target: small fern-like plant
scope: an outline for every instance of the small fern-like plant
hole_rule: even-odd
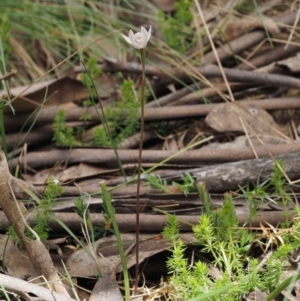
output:
[[[77,139],[76,141],[74,128],[66,126],[66,118],[65,111],[61,109],[62,110],[59,110],[54,118],[53,128],[54,132],[54,136],[53,139],[57,145],[64,147],[69,147],[82,145],[81,144]]]
[[[163,235],[170,243],[170,247],[171,255],[167,261],[167,265],[170,275],[171,273],[170,279],[173,286],[176,292],[176,296],[185,299],[195,297],[200,293],[204,293],[208,291],[210,286],[211,286],[208,275],[208,268],[205,264],[200,261],[196,263],[195,267],[191,267],[185,255],[186,248],[183,242],[180,238],[179,231],[179,223],[175,215],[168,215],[167,224],[163,231]]]
[[[288,206],[292,201],[290,192],[288,192],[289,188],[289,184],[283,174],[284,166],[282,160],[277,160],[273,166],[273,173],[271,177],[259,184],[249,184],[245,187],[239,186],[240,190],[242,193],[237,195],[240,197],[244,197],[248,205],[249,211],[249,217],[246,222],[246,224],[252,225],[252,221],[255,216],[259,211],[259,206],[266,202],[278,204],[282,204],[286,217],[285,226],[288,227],[290,223],[288,220]]]
[[[135,98],[134,82],[131,80],[125,80],[121,86],[122,100],[118,101],[114,108],[107,108],[105,111],[106,119],[109,120],[109,128],[110,128],[112,137],[117,145],[119,144],[136,132],[140,124],[139,120],[136,118],[137,112],[140,107],[140,102]],[[111,147],[111,141],[108,134],[104,128],[96,128],[93,133],[93,140],[94,144],[106,147]],[[124,110],[127,114],[126,117],[123,116]]]
[[[192,228],[196,239],[196,245],[200,251],[208,254],[212,261],[219,271],[219,278],[208,277],[208,268],[205,263],[198,261],[192,266],[189,262],[186,256],[186,248],[181,239],[179,233],[179,224],[176,216],[168,216],[168,222],[163,232],[164,237],[169,239],[171,255],[167,262],[168,269],[171,275],[170,279],[178,298],[197,300],[215,300],[236,301],[241,300],[242,296],[251,292],[256,288],[262,291],[271,291],[279,282],[284,265],[292,248],[290,243],[281,245],[267,261],[263,266],[260,267],[258,258],[250,258],[249,252],[252,244],[255,238],[251,232],[238,226],[238,220],[231,195],[225,193],[223,206],[215,210],[213,204],[204,184],[198,183],[196,186],[198,190],[199,196],[203,204],[203,213],[200,217],[197,225]]]
[[[41,199],[37,196],[31,191],[27,189],[25,190],[36,202],[35,208],[33,209],[35,213],[34,220],[34,225],[32,228],[42,242],[48,239],[50,230],[51,230],[49,226],[52,214],[52,210],[51,209],[54,199],[60,196],[63,192],[63,187],[59,183],[51,178],[47,180],[47,185],[44,191],[44,197]],[[9,234],[17,244],[21,243],[19,238],[14,229],[12,225],[9,229]],[[30,229],[25,228],[25,236],[35,241],[36,237]]]
[[[48,239],[50,229],[49,225],[51,217],[52,212],[51,208],[53,203],[53,200],[58,197],[63,193],[63,188],[58,182],[53,180],[54,179],[49,179],[46,187],[44,191],[44,198],[40,200],[39,205],[36,209],[36,214],[35,214],[33,230],[35,231],[42,241],[44,241]],[[33,234],[26,227],[26,236],[30,238],[34,239]]]

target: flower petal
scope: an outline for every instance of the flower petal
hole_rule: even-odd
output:
[[[147,43],[147,32],[145,28],[143,27],[141,27],[141,32],[139,34],[141,38],[141,39],[138,45],[139,48],[137,49],[141,49],[146,47]],[[135,36],[136,38],[136,35]]]
[[[129,40],[130,40],[132,45],[135,47],[134,44],[135,46],[135,40],[133,31],[130,29],[129,34]]]
[[[148,42],[151,36],[151,24],[150,27],[147,33],[147,42]]]
[[[121,34],[124,39],[135,48],[139,50],[145,48],[151,36],[151,25],[148,31],[143,27],[141,27],[141,31],[134,34],[132,30],[129,31],[129,33],[128,37],[122,34]]]
[[[120,34],[129,44],[133,44],[132,43],[128,37],[122,34]]]

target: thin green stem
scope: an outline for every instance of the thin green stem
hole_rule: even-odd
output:
[[[104,182],[100,182],[100,184],[103,200],[105,203],[108,210],[113,227],[117,242],[118,248],[120,255],[121,263],[123,272],[125,291],[125,300],[128,301],[130,300],[130,294],[129,279],[126,260],[126,256],[124,250],[122,241],[118,226],[115,215],[114,209],[111,202],[111,197]]]
[[[141,122],[140,131],[140,141],[139,152],[138,165],[137,188],[136,213],[136,256],[135,279],[135,292],[137,291],[139,276],[139,233],[140,229],[139,225],[140,215],[140,184],[141,174],[142,152],[143,147],[144,127],[144,105],[145,99],[144,101],[145,95],[145,54],[144,49],[140,49],[140,56],[142,67],[141,91],[141,113],[140,124]]]
[[[4,114],[3,112],[6,100],[2,99],[2,101],[0,98],[0,129],[2,149],[4,152],[7,159],[7,148],[5,131],[4,120]],[[0,38],[0,61],[2,66],[0,66],[0,77],[1,77],[3,71],[4,76],[7,72],[5,62],[4,48],[3,45],[1,35]],[[8,86],[5,81],[3,81],[3,85],[7,93],[7,95],[9,95],[9,91]],[[1,150],[1,146],[0,144],[0,148]]]
[[[1,104],[0,113],[0,128],[1,136],[2,146],[2,150],[4,151],[6,158],[7,156],[7,148],[6,139],[4,123],[3,112],[3,107]]]
[[[277,296],[292,283],[294,283],[298,280],[300,279],[300,275],[298,270],[297,268],[297,272],[293,275],[286,279],[275,288],[266,298],[267,301],[270,301],[276,298],[276,296]]]

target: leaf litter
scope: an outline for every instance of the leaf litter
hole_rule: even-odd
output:
[[[217,49],[212,51],[206,35],[198,35],[196,44],[185,54],[196,61],[195,65],[160,42],[164,38],[158,24],[153,24],[153,34],[159,43],[150,43],[149,62],[145,68],[148,82],[148,102],[146,106],[146,129],[143,168],[147,169],[154,166],[153,173],[159,174],[170,186],[175,181],[179,182],[184,173],[189,172],[196,181],[204,181],[209,188],[215,208],[222,206],[222,194],[230,190],[235,191],[241,183],[253,182],[262,180],[262,174],[270,165],[275,156],[286,160],[286,174],[290,182],[299,179],[298,163],[291,167],[296,158],[290,155],[299,151],[300,102],[298,98],[300,83],[297,77],[299,41],[295,33],[296,12],[276,1],[269,1],[260,7],[263,18],[255,13],[234,10],[230,0],[223,9],[217,1],[203,6],[203,11]],[[82,66],[67,69],[68,75],[27,86],[18,86],[15,79],[8,95],[4,89],[0,95],[14,100],[12,104],[16,111],[14,116],[6,107],[4,118],[12,174],[19,169],[19,176],[35,189],[37,194],[42,195],[48,178],[59,179],[65,189],[63,195],[55,200],[58,212],[65,216],[64,223],[79,235],[80,227],[72,228],[72,222],[83,223],[74,215],[74,198],[84,195],[93,216],[101,215],[102,203],[99,193],[99,181],[105,181],[111,190],[117,216],[120,220],[120,225],[124,246],[134,242],[134,237],[126,231],[134,231],[134,224],[127,228],[135,213],[135,181],[138,142],[129,143],[130,139],[138,140],[134,132],[121,143],[129,145],[127,150],[119,150],[119,154],[131,183],[117,188],[112,187],[124,182],[113,152],[107,146],[95,145],[91,134],[87,135],[82,144],[64,148],[54,143],[52,133],[53,120],[59,109],[66,111],[65,127],[86,131],[101,124],[99,117],[100,108],[96,95],[92,92],[96,105],[85,107],[84,102],[91,94],[82,83]],[[168,300],[164,291],[168,285],[165,266],[167,242],[159,236],[165,220],[154,208],[177,214],[183,220],[197,222],[197,216],[202,213],[203,205],[195,193],[185,197],[180,189],[170,194],[151,189],[145,180],[150,173],[142,177],[141,198],[145,226],[141,226],[140,258],[144,264],[145,286],[140,288],[141,295],[148,300]],[[98,58],[97,65],[102,72],[95,80],[98,94],[104,108],[112,108],[124,98],[120,91],[121,82],[128,78],[132,79],[137,88],[141,70],[133,55],[122,49],[124,60],[117,56]],[[108,280],[105,284],[98,282],[90,296],[99,300],[122,299],[115,276],[120,272],[119,258],[113,235],[95,241],[97,259],[102,267],[106,267],[103,280]],[[59,255],[56,248],[49,250],[53,260],[63,257],[71,277],[86,278],[93,277],[94,284],[98,275],[94,257],[71,239],[58,245],[64,255]],[[35,270],[26,258],[26,253],[9,241],[4,265],[11,276],[20,278],[27,274],[31,280],[37,276]],[[281,220],[282,209],[260,204],[260,212],[255,223],[261,226],[262,233],[268,231],[265,227],[276,227]],[[168,13],[175,9],[175,1],[154,1],[153,9],[142,7],[151,14],[158,8]],[[245,202],[242,198],[234,200],[240,222],[250,213]],[[189,26],[199,34],[203,28],[203,23],[193,6],[194,21]],[[201,145],[195,146],[179,155],[176,153],[212,135],[213,139]],[[216,67],[217,56],[220,60],[234,99],[230,95],[221,70]],[[190,251],[193,240],[191,233],[183,233],[182,237]],[[152,258],[160,263],[159,278],[149,264]],[[21,192],[17,181],[12,187],[18,199],[27,198]],[[127,268],[134,266],[134,250],[127,254]],[[245,165],[249,159],[257,172],[245,173]],[[130,15],[131,22],[137,26],[144,25],[138,16]],[[64,236],[65,232],[54,226],[56,236]],[[216,179],[226,176],[231,180],[225,184]],[[255,290],[256,298],[266,299],[260,291]],[[233,164],[240,164],[238,179],[234,177],[238,167]],[[166,163],[159,163],[171,156],[177,156]],[[74,134],[79,142],[83,134],[79,132]],[[105,43],[106,47],[112,47],[111,53],[117,53],[115,48]],[[18,133],[26,120],[28,124]],[[56,267],[64,273],[60,264]],[[125,130],[121,123],[119,131]],[[6,236],[1,243],[2,250]],[[192,232],[188,226],[185,231]],[[85,114],[85,119],[78,119]],[[28,201],[28,208],[33,205]]]

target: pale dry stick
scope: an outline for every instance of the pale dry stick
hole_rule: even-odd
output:
[[[11,225],[15,231],[24,247],[28,253],[30,259],[38,275],[43,275],[49,281],[52,289],[57,292],[67,297],[70,297],[66,289],[62,283],[55,269],[49,253],[46,247],[39,239],[32,241],[27,238],[25,234],[25,228],[29,226],[24,219],[24,215],[28,212],[22,203],[18,203],[15,199],[12,187],[15,183],[12,176],[10,174],[4,152],[0,150],[0,192],[1,196],[0,201],[0,205]]]
[[[36,298],[40,300],[47,301],[75,301],[75,300],[43,287],[39,285],[33,284],[23,280],[6,275],[0,273],[0,282],[6,291],[12,292],[20,296],[25,300],[33,300]],[[33,299],[32,295],[36,296]]]

